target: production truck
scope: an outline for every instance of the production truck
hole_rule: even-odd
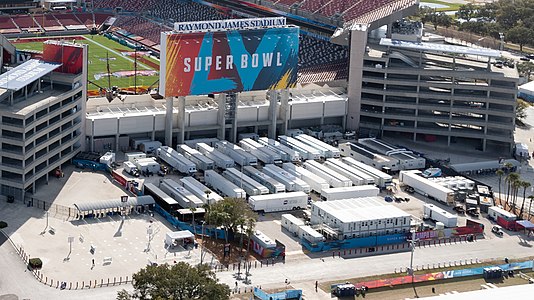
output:
[[[129,161],[127,161],[123,163],[124,167],[124,171],[129,174],[133,176],[138,177],[140,176],[140,173],[138,169],[134,163]]]
[[[285,136],[281,135],[283,136],[279,136],[279,141],[283,144],[299,152],[301,156],[305,159],[312,160],[320,160],[321,158],[321,152],[318,150],[293,138],[291,137]]]
[[[300,134],[302,135],[298,135],[294,138],[321,151],[323,154],[325,158],[338,158],[342,155],[339,149],[320,140],[306,134]]]
[[[246,165],[256,166],[258,163],[258,159],[253,155],[247,152],[240,147],[227,141],[220,141],[215,144],[215,148],[225,154],[232,158],[235,162],[241,166],[248,166]]]
[[[192,177],[183,177],[180,181],[183,186],[203,201],[205,204],[210,205],[222,200],[224,198],[204,185]]]
[[[348,171],[344,168],[338,165],[331,162],[331,161],[327,161],[322,165],[336,172],[341,175],[345,176],[346,177],[351,181],[353,185],[359,186],[362,185],[366,185],[367,180],[355,174]]]
[[[363,186],[358,186],[344,187],[323,189],[321,193],[321,200],[327,201],[353,198],[372,197],[378,196],[380,190],[377,187],[369,185],[365,185]]]
[[[271,193],[280,193],[285,192],[285,186],[271,177],[261,172],[257,169],[251,166],[247,166],[243,167],[243,173],[249,176],[261,184],[268,188]]]
[[[154,158],[139,158],[141,159],[136,159],[135,158],[134,163],[138,169],[142,174],[154,174],[158,173],[159,170],[160,172],[160,164],[156,162]]]
[[[377,169],[371,166],[365,164],[356,160],[351,157],[342,157],[341,159],[344,163],[349,165],[361,171],[366,173],[374,178],[376,185],[380,188],[384,188],[392,184],[392,180],[393,180],[392,176]]]
[[[241,147],[255,156],[261,161],[265,164],[278,164],[282,163],[282,159],[280,154],[259,143],[254,140],[246,138],[239,142]]]
[[[185,144],[180,144],[182,145],[179,145],[177,150],[182,154],[188,159],[196,165],[197,169],[205,171],[206,170],[211,170],[215,168],[215,164],[214,161],[207,157],[203,155],[197,150],[190,147]]]
[[[417,170],[408,170],[406,171],[401,171],[399,177],[399,181],[403,184],[409,186],[414,189],[414,191],[427,197],[431,198],[448,205],[455,205],[455,195],[454,191],[441,185],[437,182],[435,182],[423,177],[421,172]]]
[[[196,148],[199,152],[215,162],[215,164],[218,168],[225,169],[236,166],[235,165],[235,163],[233,159],[221,152],[208,145],[205,143],[197,143]]]
[[[269,193],[269,189],[253,179],[234,168],[229,168],[222,172],[223,177],[238,186],[242,187],[249,196],[267,194]]]
[[[143,151],[144,153],[149,154],[153,153],[157,149],[161,147],[162,147],[162,143],[158,141],[146,141],[139,144],[139,150]]]
[[[269,149],[279,154],[283,162],[299,162],[302,158],[299,152],[290,148],[290,147],[286,146],[275,140],[264,137],[258,139],[258,143],[259,143],[265,146]]]
[[[348,178],[325,166],[315,161],[306,161],[304,164],[304,168],[326,180],[332,187],[347,187],[352,186],[352,181]]]
[[[433,221],[443,223],[445,227],[450,228],[457,226],[457,216],[450,213],[446,211],[435,205],[427,203],[423,205],[423,215],[424,213],[423,219],[429,219]]]
[[[330,188],[330,186],[326,180],[301,167],[297,166],[292,163],[283,163],[283,169],[293,175],[307,183],[310,186],[311,190],[318,194],[321,194],[322,190]]]
[[[173,168],[184,174],[191,175],[197,172],[196,165],[172,148],[167,146],[162,146],[156,150],[156,154],[159,158],[165,162]]]
[[[308,195],[305,193],[300,191],[298,192],[294,192],[271,194],[265,195],[253,196],[249,197],[248,201],[250,206],[254,211],[272,212],[282,211],[295,210],[307,207]]]
[[[265,166],[262,170],[263,172],[281,183],[285,185],[287,191],[293,192],[294,191],[302,191],[308,194],[311,190],[310,186],[307,183],[293,175],[282,169],[274,165],[270,164]]]
[[[135,159],[139,159],[148,157],[147,156],[146,153],[140,152],[131,152],[129,153],[125,153],[125,161],[128,161],[133,163]]]
[[[226,179],[224,177],[213,170],[207,170],[204,175],[204,179],[207,184],[218,192],[222,194],[227,197],[234,198],[241,198],[246,199],[246,193],[245,191]]]
[[[197,208],[203,206],[204,202],[182,186],[177,182],[171,179],[165,179],[161,181],[159,188],[178,202],[179,205],[183,208]]]
[[[341,160],[332,158],[327,160],[324,164],[330,167],[334,165],[338,167],[337,169],[333,168],[331,169],[338,170],[343,170],[348,174],[350,174],[359,178],[362,180],[362,185],[364,184],[373,185],[375,184],[375,180],[372,176],[367,173],[345,163]],[[354,185],[359,185],[357,184],[353,181]],[[351,177],[345,175],[351,179],[352,181]]]

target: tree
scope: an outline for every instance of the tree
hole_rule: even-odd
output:
[[[457,12],[456,13],[457,18],[465,20],[469,22],[474,18],[476,17],[478,12],[478,8],[473,4],[471,3],[467,3],[469,4],[462,5],[459,7]]]
[[[210,270],[209,266],[205,265],[192,266],[184,262],[180,262],[171,266],[166,264],[157,266],[151,265],[139,271],[133,275],[133,282],[134,290],[131,294],[124,290],[120,291],[117,296],[117,299],[122,300],[136,299],[143,300],[147,299],[158,300],[187,300],[191,299],[214,300],[223,300],[230,299],[230,289],[227,285],[218,283],[214,273]]]
[[[498,181],[498,195],[499,201],[501,198],[501,189],[502,177],[504,176],[504,172],[502,169],[498,169],[495,174],[497,175],[499,180]]]
[[[525,117],[526,119],[526,109],[531,106],[530,105],[529,103],[521,99],[517,99],[516,113],[515,120],[516,125],[522,126],[524,125],[523,121]]]
[[[521,186],[523,181],[519,179],[517,180],[515,180],[512,184],[512,205],[511,207],[515,214],[516,208],[516,204],[518,192]]]
[[[225,239],[227,243],[229,232],[236,232],[237,230],[244,221],[249,218],[255,218],[256,214],[251,209],[244,199],[236,198],[224,198],[223,200],[213,204],[207,213],[207,217],[213,225],[225,227]]]
[[[534,195],[531,195],[527,198],[529,198],[529,206],[527,214],[527,219],[530,220],[531,209],[532,203],[533,201],[534,203]]]
[[[506,32],[505,37],[507,40],[520,45],[520,52],[523,52],[523,47],[524,45],[532,42],[533,40],[532,36],[533,32],[533,30],[528,28],[521,25],[519,25],[510,29]]]
[[[521,219],[523,214],[524,208],[524,207],[526,199],[526,189],[530,187],[531,185],[530,183],[526,181],[522,181],[521,187],[523,188],[523,201],[521,207],[519,215]]]
[[[506,194],[506,199],[505,208],[506,210],[506,205],[509,205],[509,200],[511,195],[513,195],[513,183],[519,180],[519,174],[512,172],[513,173],[509,173],[505,178]]]
[[[529,81],[531,76],[534,72],[534,63],[529,61],[530,62],[521,62],[517,64],[517,69],[520,75],[523,76]]]

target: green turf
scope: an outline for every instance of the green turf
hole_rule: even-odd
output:
[[[103,77],[97,80],[94,75],[100,73],[106,73],[106,54],[109,54],[110,64],[110,69],[111,73],[118,71],[134,71],[134,60],[119,53],[122,51],[135,51],[127,46],[122,45],[103,36],[95,35],[86,35],[87,40],[77,40],[78,43],[88,44],[88,80],[93,82],[102,87],[108,87],[108,77]],[[117,86],[122,88],[134,86],[134,77],[118,78],[111,76],[111,86]],[[37,50],[42,51],[42,42],[33,42],[23,43],[21,38],[15,45],[17,49],[24,50]],[[137,76],[137,86],[149,86],[153,84],[158,80],[159,76]],[[138,60],[137,70],[157,70],[160,68],[155,68]],[[158,66],[159,66],[159,61],[153,58],[145,57],[149,61]],[[92,90],[99,89],[95,85],[89,84],[88,90]],[[67,36],[65,40],[70,40]],[[157,87],[157,83],[153,86]]]
[[[444,5],[449,7],[441,8],[437,8],[436,11],[439,12],[453,11],[457,11],[462,4],[459,3],[449,2],[446,0],[421,0],[422,3],[430,3]]]

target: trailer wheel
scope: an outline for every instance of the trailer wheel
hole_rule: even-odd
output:
[[[292,206],[292,210],[295,210],[297,208],[293,207]]]
[[[296,210],[300,210],[301,208],[302,207],[298,206],[297,205]]]

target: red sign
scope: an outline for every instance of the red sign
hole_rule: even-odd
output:
[[[127,180],[118,173],[116,171],[112,171],[112,178],[116,180],[117,182],[123,186],[126,186]]]

